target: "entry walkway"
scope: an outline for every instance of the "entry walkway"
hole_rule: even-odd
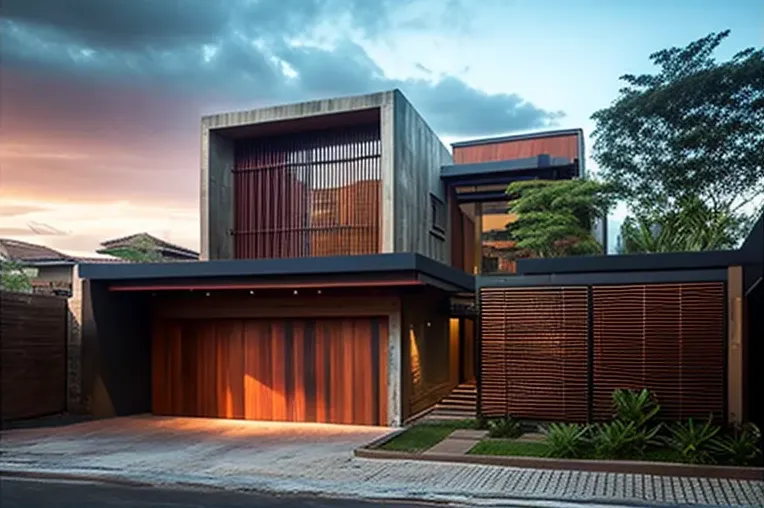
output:
[[[325,496],[452,501],[456,503],[490,504],[520,499],[655,504],[692,504],[722,506],[764,506],[764,482],[647,476],[643,475],[534,470],[491,466],[360,459],[352,456],[352,449],[386,434],[390,429],[323,425],[270,423],[178,418],[132,417],[95,421],[63,427],[4,431],[0,436],[0,471],[33,474],[46,473],[155,484],[189,484],[280,493],[320,494]]]

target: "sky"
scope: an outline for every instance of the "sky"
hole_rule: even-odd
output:
[[[637,1],[549,0],[31,0],[1,0],[0,5],[0,236],[43,244],[76,255],[91,254],[101,241],[143,231],[190,248],[199,249],[199,184],[200,120],[202,115],[299,101],[400,88],[446,144],[463,139],[555,128],[583,128],[591,154],[592,113],[616,99],[621,74],[651,72],[650,53],[669,47],[682,46],[711,32],[732,31],[715,56],[724,60],[743,48],[764,45],[764,3],[759,0],[648,0]],[[620,206],[611,216],[611,241],[626,210]],[[596,173],[596,164],[589,157],[586,168]]]

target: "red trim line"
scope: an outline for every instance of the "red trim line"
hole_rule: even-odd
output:
[[[366,281],[324,282],[288,283],[284,284],[274,283],[265,284],[261,283],[219,284],[171,285],[151,285],[147,286],[129,285],[113,285],[109,286],[109,291],[137,291],[210,290],[285,289],[322,288],[339,287],[384,287],[407,286],[420,286],[426,284],[420,280],[406,279],[404,280],[376,281]]]

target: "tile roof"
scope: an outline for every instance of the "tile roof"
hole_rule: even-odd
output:
[[[75,258],[45,246],[30,243],[12,239],[0,238],[0,256],[19,262],[42,262],[40,261],[52,262],[58,261],[64,264],[74,264]]]

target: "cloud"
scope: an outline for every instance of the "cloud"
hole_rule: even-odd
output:
[[[166,240],[193,249],[198,249],[198,211],[193,207],[172,207],[157,203],[150,205],[124,200],[99,203],[67,203],[41,202],[0,197],[0,209],[28,207],[29,212],[10,217],[3,217],[0,221],[0,236],[43,244],[62,251],[93,252],[103,241],[143,231],[148,232]]]
[[[398,80],[388,78],[363,49],[363,41],[385,37],[402,27],[407,29],[463,31],[471,29],[463,16],[466,0],[378,0],[160,0],[3,0],[0,55],[4,66],[27,72],[31,69],[45,69],[63,76],[84,76],[137,86],[160,87],[193,96],[226,96],[231,103],[248,104],[256,100],[258,105],[401,88],[437,132],[444,136],[485,135],[543,127],[553,124],[562,114],[531,104],[514,94],[486,94],[455,77]]]

